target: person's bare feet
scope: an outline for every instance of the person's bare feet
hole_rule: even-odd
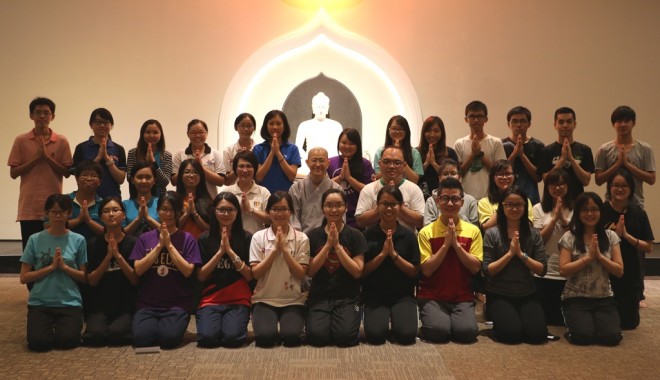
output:
[[[643,300],[642,299],[639,303],[639,308],[647,308],[648,306],[648,304]]]

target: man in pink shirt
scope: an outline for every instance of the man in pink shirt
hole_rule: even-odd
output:
[[[34,123],[34,128],[28,132],[20,135],[15,138],[8,160],[10,168],[10,175],[12,179],[20,178],[20,184],[17,219],[20,222],[23,250],[30,235],[43,230],[44,204],[47,197],[52,194],[62,192],[63,177],[68,175],[69,168],[72,164],[72,157],[68,141],[64,136],[56,134],[49,126],[55,116],[55,105],[53,101],[47,98],[37,97],[29,104],[30,118]]]

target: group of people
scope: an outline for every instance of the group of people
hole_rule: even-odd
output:
[[[366,342],[413,344],[418,336],[432,342],[474,342],[479,332],[475,312],[476,301],[483,301],[497,341],[540,343],[548,339],[547,324],[565,325],[570,343],[616,345],[621,339],[621,330],[638,327],[643,299],[643,256],[651,251],[654,238],[644,207],[642,183],[655,183],[655,166],[652,147],[631,137],[637,115],[629,106],[615,108],[611,120],[617,137],[599,148],[595,163],[589,146],[574,141],[575,111],[563,106],[554,113],[558,140],[547,146],[528,134],[532,116],[528,109],[516,106],[506,115],[511,134],[503,140],[484,133],[488,107],[478,100],[468,104],[464,114],[471,133],[447,147],[444,122],[435,115],[424,120],[419,147],[411,147],[409,122],[401,115],[388,120],[384,145],[376,152],[373,164],[363,157],[360,133],[355,128],[342,129],[337,142],[337,156],[330,157],[323,147],[306,147],[307,177],[295,180],[302,160],[298,146],[289,142],[291,128],[283,111],[268,111],[259,132],[265,142],[254,144],[255,117],[243,112],[233,123],[239,139],[221,153],[206,144],[208,126],[196,118],[187,125],[189,145],[172,155],[165,148],[164,128],[154,118],[143,122],[137,146],[127,152],[109,136],[115,120],[106,108],[94,109],[88,122],[94,135],[71,151],[67,139],[50,128],[56,105],[48,98],[35,98],[29,107],[34,129],[17,137],[8,160],[12,178],[21,178],[18,213],[24,249],[19,281],[28,285],[27,343],[32,351],[74,347],[80,344],[178,347],[194,313],[199,347],[236,347],[244,344],[250,318],[257,346],[310,344],[348,346],[359,344],[361,324]],[[594,172],[597,184],[607,183],[604,199],[584,189]],[[62,180],[71,173],[75,175],[77,191],[62,195]],[[130,196],[122,200],[120,185],[128,179]]]

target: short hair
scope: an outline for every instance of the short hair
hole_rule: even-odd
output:
[[[508,168],[512,168],[513,170],[513,165],[509,161],[505,159],[501,159],[494,162],[492,167],[489,173],[489,179],[488,184],[487,195],[489,202],[493,204],[498,202],[500,198],[499,191],[495,182],[495,178],[496,174]]]
[[[234,129],[237,130],[238,126],[243,119],[247,117],[248,118],[249,118],[253,125],[256,127],[256,121],[254,117],[254,116],[249,113],[240,113],[236,118],[234,122]]]
[[[452,166],[458,168],[456,169],[460,169],[460,167],[459,163],[455,160],[451,158],[444,158],[440,163],[438,174],[440,175],[440,174],[443,170],[449,166]]]
[[[257,157],[252,151],[242,150],[237,153],[234,157],[232,163],[232,172],[237,173],[239,158],[247,161],[253,166],[255,173],[255,178],[259,167],[259,163]]]
[[[71,211],[73,208],[72,200],[68,195],[56,193],[50,195],[46,200],[44,206],[44,211],[47,212],[52,209],[56,204],[64,211]]]
[[[384,194],[388,194],[392,196],[396,199],[399,204],[403,204],[404,203],[403,198],[403,196],[399,188],[395,185],[384,185],[379,191],[377,195],[376,201],[379,202],[381,198]]]
[[[488,116],[488,110],[486,105],[482,101],[476,100],[474,100],[467,104],[467,105],[465,109],[465,116],[467,117],[469,112],[483,111],[486,117]]]
[[[561,107],[554,111],[554,121],[556,121],[559,114],[565,114],[569,113],[572,114],[574,122],[575,120],[576,122],[576,116],[575,112],[572,108],[568,107]]]
[[[94,171],[98,176],[101,180],[103,173],[103,168],[99,163],[92,160],[83,160],[75,167],[74,171],[74,175],[77,180],[80,177],[84,171]]]
[[[628,198],[629,201],[633,199],[635,192],[635,183],[634,178],[631,172],[624,168],[618,168],[613,175],[611,175],[607,181],[607,193],[611,192],[611,187],[615,177],[619,176],[623,177],[629,187],[630,191]]]
[[[290,212],[294,212],[293,200],[291,196],[288,192],[280,191],[276,191],[275,193],[271,194],[267,201],[266,208],[266,212],[270,212],[271,208],[277,203],[284,199],[285,199]]]
[[[567,192],[562,200],[563,206],[571,210],[573,209],[573,205],[575,198],[574,192],[571,191],[570,177],[567,171],[561,168],[557,169],[553,169],[547,173],[543,181],[544,183],[542,200],[541,201],[541,207],[543,211],[547,213],[552,211],[554,208],[554,203],[552,195],[550,193],[550,186],[560,183],[563,183],[567,185]]]
[[[331,188],[327,190],[322,194],[321,203],[321,207],[324,204],[327,197],[332,194],[339,194],[343,201],[345,205],[347,202],[347,198],[345,193],[343,190],[335,188]]]
[[[162,156],[165,149],[165,138],[163,128],[161,124],[158,120],[154,119],[148,119],[142,124],[139,137],[136,148],[136,158],[140,160],[147,156],[146,155],[148,147],[148,145],[144,139],[144,134],[148,126],[152,125],[156,125],[160,132],[161,136],[154,150],[158,152]]]
[[[291,129],[287,118],[284,112],[280,110],[271,110],[265,115],[263,123],[260,132],[260,136],[266,141],[270,141],[271,137],[268,132],[268,122],[276,116],[280,116],[283,122],[283,131],[281,136],[281,140],[283,143],[288,141],[289,136],[290,138]]]
[[[208,128],[207,124],[203,121],[199,119],[194,119],[190,121],[187,126],[187,132],[189,132],[192,126],[196,125],[197,124],[201,124],[205,130],[206,131],[208,132]]]
[[[44,105],[48,106],[50,110],[53,115],[55,114],[55,108],[56,108],[55,104],[51,99],[43,97],[36,97],[30,102],[29,107],[30,114],[32,114],[35,110],[37,106]]]
[[[512,116],[518,114],[524,114],[527,118],[529,123],[530,122],[531,124],[531,113],[529,109],[523,106],[517,106],[513,108],[507,113],[507,123],[509,123],[511,119]]]
[[[102,118],[101,119],[109,121],[111,125],[114,125],[114,119],[112,115],[108,109],[104,108],[98,108],[94,110],[93,110],[90,116],[89,121],[89,125],[91,126],[95,119],[97,117]]]
[[[626,121],[631,120],[634,124],[636,121],[636,113],[631,107],[623,105],[615,108],[611,115],[611,123],[613,124],[618,121]]]
[[[178,228],[178,223],[181,215],[183,211],[183,197],[179,194],[174,191],[166,191],[163,195],[158,198],[157,206],[157,210],[161,209],[165,202],[169,203],[173,210],[175,218],[175,222]]]
[[[438,197],[441,193],[443,189],[458,189],[460,192],[462,198],[464,195],[464,191],[461,182],[457,179],[452,177],[448,177],[440,181],[437,190]]]
[[[402,148],[398,146],[390,145],[388,145],[384,147],[382,152],[381,155],[380,160],[384,159],[383,158],[384,152],[389,149],[391,149],[398,150],[401,154],[403,158],[404,156],[404,152]]]

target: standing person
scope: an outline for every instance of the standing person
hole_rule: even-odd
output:
[[[514,177],[515,176],[512,165],[508,160],[498,160],[493,165],[489,174],[488,181],[488,189],[487,196],[479,200],[478,207],[479,222],[483,231],[496,226],[498,222],[497,218],[499,214],[497,212],[502,195],[512,188]],[[529,222],[533,221],[532,205],[530,200],[527,207]]]
[[[252,151],[239,151],[232,160],[232,170],[236,174],[237,178],[236,182],[232,185],[222,187],[219,191],[232,193],[239,199],[241,204],[240,211],[242,215],[242,221],[244,230],[253,234],[260,230],[264,229],[266,224],[270,224],[270,219],[265,210],[266,204],[271,194],[266,188],[257,184],[254,179],[259,167],[257,158]]]
[[[569,231],[565,233],[559,241],[560,251],[560,272],[567,280],[562,296],[562,308],[567,330],[567,338],[570,343],[579,345],[600,344],[610,346],[617,346],[622,338],[619,318],[610,284],[610,275],[621,277],[624,271],[620,248],[620,240],[614,231],[606,230],[601,217],[603,202],[596,193],[587,192],[580,195],[576,200],[573,215],[569,224]]]
[[[208,134],[208,126],[204,121],[197,119],[192,119],[187,126],[187,134],[190,142],[188,147],[177,152],[173,157],[173,165],[171,183],[176,186],[181,164],[185,159],[193,159],[199,163],[203,168],[205,173],[206,183],[209,195],[214,198],[217,194],[217,186],[222,186],[225,182],[225,169],[222,158],[222,154],[218,151],[210,147],[206,142]]]
[[[237,174],[233,167],[234,167],[233,162],[235,155],[241,152],[251,151],[254,145],[253,135],[256,127],[256,120],[250,113],[241,113],[236,118],[234,122],[234,129],[239,135],[238,141],[234,144],[226,147],[223,153],[223,165],[227,171],[226,176],[225,185],[230,185],[234,184],[237,178]]]
[[[121,200],[116,197],[107,197],[100,203],[99,208],[104,229],[103,235],[92,238],[87,245],[87,250],[89,257],[87,277],[93,295],[85,305],[86,313],[86,330],[83,339],[87,344],[98,346],[107,344],[112,345],[125,345],[131,343],[131,324],[135,306],[136,287],[139,279],[129,262],[129,258],[137,239],[130,235],[125,234],[122,227],[125,211]]]
[[[75,168],[74,174],[78,189],[69,194],[72,201],[72,214],[69,223],[69,228],[74,232],[81,234],[87,239],[103,233],[99,210],[99,205],[102,200],[97,194],[101,179],[103,169],[100,164],[90,160],[82,160]]]
[[[498,341],[506,343],[515,343],[526,342],[538,344],[547,340],[547,326],[543,308],[536,295],[536,289],[532,273],[541,276],[545,275],[547,264],[543,242],[539,231],[532,227],[527,218],[529,203],[524,192],[516,187],[503,194],[497,212],[497,227],[486,231],[483,244],[484,256],[482,268],[488,279],[486,287],[488,313],[493,322],[493,330]]]
[[[196,314],[198,345],[204,347],[237,347],[243,345],[247,336],[247,327],[250,316],[250,301],[252,294],[248,282],[253,280],[252,272],[249,264],[249,248],[252,235],[243,229],[242,217],[238,198],[232,193],[222,192],[213,200],[212,207],[215,217],[211,219],[209,232],[203,232],[198,241],[203,266],[197,272],[197,278],[202,284],[201,298]]]
[[[150,119],[144,122],[140,130],[140,135],[137,143],[137,147],[129,150],[127,160],[127,168],[126,172],[130,187],[132,184],[131,179],[133,172],[133,168],[138,161],[145,161],[154,166],[156,175],[157,190],[156,195],[160,196],[164,194],[170,181],[172,174],[172,154],[165,149],[165,139],[163,129],[161,124],[158,120]]]
[[[463,202],[463,191],[459,179],[449,177],[439,182],[437,201],[441,211],[440,217],[419,231],[418,239],[421,256],[421,280],[417,295],[420,308],[421,330],[424,337],[433,342],[441,342],[451,339],[461,342],[468,343],[476,340],[478,328],[475,312],[475,303],[472,288],[472,278],[480,269],[483,258],[482,238],[478,227],[460,219],[459,212]]]
[[[83,160],[92,160],[100,164],[103,169],[103,174],[101,180],[101,184],[98,190],[98,195],[102,198],[109,196],[114,196],[121,197],[120,185],[125,181],[126,175],[126,154],[124,148],[111,139],[110,132],[114,125],[114,119],[110,111],[104,108],[97,108],[90,114],[89,125],[92,130],[93,134],[88,140],[78,144],[75,149],[73,156],[73,165],[76,166]]]
[[[423,159],[424,174],[419,179],[418,184],[424,195],[425,200],[431,197],[431,193],[438,187],[442,161],[446,159],[451,159],[458,162],[458,157],[455,150],[446,146],[446,135],[444,123],[440,117],[436,116],[429,116],[423,123],[419,145],[417,149]]]
[[[291,131],[286,115],[281,110],[272,110],[267,113],[264,119],[260,132],[264,142],[253,147],[253,151],[259,161],[260,165],[256,175],[257,182],[268,189],[272,193],[279,191],[288,191],[297,175],[297,171],[301,164],[301,158],[298,147],[294,144],[288,142]]]
[[[547,259],[547,271],[544,277],[535,276],[535,281],[540,302],[543,306],[547,321],[549,325],[565,325],[561,309],[561,297],[566,280],[559,272],[559,240],[568,229],[568,225],[573,213],[573,205],[574,201],[568,188],[569,179],[567,171],[560,169],[554,169],[547,174],[544,180],[544,189],[542,201],[533,206],[533,226],[540,231],[545,247],[545,251]]]
[[[177,179],[176,192],[181,195],[184,200],[184,211],[181,215],[178,224],[182,230],[192,234],[195,239],[199,237],[201,233],[208,230],[212,215],[211,205],[212,201],[205,185],[205,172],[200,163],[192,159],[187,159],[182,162],[179,168],[179,175]]]
[[[21,178],[20,183],[17,220],[20,224],[23,250],[25,250],[29,237],[33,234],[43,230],[43,206],[49,195],[62,192],[63,177],[69,177],[69,168],[72,164],[72,158],[68,140],[62,135],[56,134],[50,127],[50,123],[55,119],[55,103],[47,98],[37,97],[31,101],[29,106],[30,118],[34,123],[34,128],[30,131],[20,135],[15,138],[8,160],[10,168],[10,175],[12,179]]]
[[[518,106],[511,109],[507,114],[507,123],[511,133],[509,136],[502,139],[503,146],[508,160],[512,163],[516,176],[514,185],[522,189],[534,205],[540,202],[540,198],[538,190],[538,183],[542,178],[537,173],[538,160],[542,150],[546,146],[541,141],[527,134],[528,130],[531,126],[531,112],[526,107]]]
[[[606,182],[622,167],[632,174],[635,182],[635,190],[632,199],[643,208],[644,204],[643,183],[654,184],[656,180],[654,153],[650,145],[642,141],[634,139],[632,132],[636,124],[636,112],[628,106],[619,106],[612,112],[611,122],[616,134],[615,139],[602,145],[596,153],[595,180],[599,186]],[[607,192],[608,198],[610,193],[608,187]]]
[[[406,227],[412,230],[422,227],[424,207],[424,199],[420,188],[410,181],[403,178],[405,162],[402,150],[399,147],[391,146],[384,149],[380,162],[380,167],[383,168],[382,174],[382,178],[365,186],[361,192],[358,201],[355,214],[357,223],[364,228],[377,224],[380,217],[377,207],[377,194],[383,186],[392,184],[398,187],[403,195],[404,203],[399,213],[399,221]]]
[[[554,114],[554,127],[557,132],[557,141],[545,146],[539,159],[537,169],[539,174],[545,177],[550,170],[555,169],[562,169],[566,170],[570,177],[569,190],[573,198],[584,192],[584,187],[588,185],[591,179],[591,175],[594,171],[594,162],[592,152],[590,147],[574,140],[574,132],[577,125],[575,111],[568,107],[559,107]]]
[[[363,272],[362,297],[364,304],[364,331],[366,340],[371,344],[384,344],[388,336],[401,345],[415,344],[418,327],[417,304],[415,298],[415,292],[420,255],[414,231],[403,227],[397,220],[403,204],[403,195],[395,185],[386,185],[379,190],[376,201],[380,215],[378,224],[368,228],[364,232],[368,248],[364,256],[365,263]]]
[[[180,195],[169,190],[164,196],[158,199],[158,212],[162,224],[160,228],[142,234],[133,248],[130,258],[134,263],[135,273],[141,277],[137,295],[137,310],[132,321],[132,333],[135,347],[145,347],[159,345],[163,348],[174,348],[180,345],[187,327],[193,307],[193,288],[189,278],[201,261],[198,245],[193,236],[179,229],[177,223],[183,210],[183,201]]]
[[[82,312],[82,299],[78,284],[86,282],[85,272],[87,261],[87,251],[84,237],[67,229],[67,224],[72,208],[71,200],[67,195],[53,194],[46,199],[44,209],[50,221],[46,230],[33,234],[29,239],[21,258],[20,283],[25,284],[30,283],[34,284],[29,293],[27,319],[27,339],[28,349],[35,351],[46,351],[56,348],[68,349],[77,347],[80,343],[83,317]]]
[[[463,204],[460,208],[459,213],[459,217],[463,220],[475,225],[479,226],[478,204],[476,199],[471,195],[463,192]],[[441,162],[438,173],[438,184],[446,178],[455,178],[461,180],[459,169],[460,165],[455,160],[446,158]],[[440,214],[440,210],[438,204],[438,195],[437,188],[432,191],[432,196],[426,200],[423,225],[425,226],[436,220]]]
[[[488,181],[488,175],[495,161],[501,159],[506,159],[502,143],[500,139],[485,133],[484,126],[488,119],[488,111],[486,106],[483,102],[476,100],[469,103],[465,109],[465,122],[469,124],[470,134],[459,139],[454,143],[454,148],[458,156],[458,161],[461,162],[462,183],[465,192],[472,195],[477,199],[485,198]]]
[[[125,218],[124,227],[126,233],[138,237],[143,233],[159,227],[160,225],[159,214],[157,210],[157,206],[159,198],[154,195],[155,191],[155,170],[153,166],[147,162],[137,162],[134,168],[134,172],[131,178],[133,185],[131,198],[123,201],[125,212]]]
[[[315,147],[308,150],[306,164],[310,171],[307,177],[294,183],[288,191],[291,196],[294,204],[294,214],[292,220],[293,227],[307,234],[313,229],[321,226],[325,218],[322,206],[321,199],[326,191],[330,189],[336,189],[343,190],[340,185],[331,180],[327,174],[327,169],[329,164],[327,151],[323,148]],[[341,217],[345,218],[344,213]]]
[[[305,234],[294,229],[289,223],[293,208],[293,202],[289,194],[281,190],[271,195],[265,208],[271,219],[271,226],[254,234],[250,246],[250,264],[257,283],[252,300],[252,322],[256,345],[260,347],[272,347],[281,340],[285,346],[297,346],[301,344],[305,320],[304,316],[306,295],[302,290],[301,283],[307,270],[310,250],[309,241]]]
[[[377,149],[374,156],[374,167],[376,175],[376,179],[380,179],[384,175],[381,172],[380,162],[384,149],[390,146],[395,146],[400,148],[403,154],[405,164],[403,167],[403,176],[416,185],[421,177],[424,173],[424,169],[420,152],[413,148],[411,144],[411,132],[408,121],[402,115],[395,115],[388,121],[384,145]]]
[[[307,274],[312,280],[307,303],[306,337],[308,343],[318,347],[333,344],[342,347],[352,346],[358,344],[361,317],[360,300],[360,284],[364,263],[364,253],[367,249],[367,243],[361,232],[345,224],[343,219],[346,209],[346,197],[342,189],[329,189],[322,194],[321,203],[324,220],[321,226],[313,229],[309,232],[310,252],[311,256]],[[312,159],[313,149],[308,160]]]
[[[611,199],[604,204],[601,217],[606,229],[614,231],[621,240],[620,247],[623,265],[625,270],[620,278],[611,275],[610,278],[614,299],[617,305],[617,310],[620,317],[622,329],[634,329],[639,325],[640,321],[639,309],[642,304],[644,288],[644,262],[646,254],[652,251],[654,238],[647,214],[634,200],[636,184],[633,175],[625,169],[620,168],[608,180],[607,184]]]
[[[346,223],[350,226],[356,228],[360,228],[355,219],[355,212],[361,190],[368,184],[372,182],[372,178],[375,174],[374,170],[370,161],[363,157],[361,136],[357,130],[353,128],[346,128],[340,133],[338,141],[337,148],[339,155],[329,159],[329,165],[327,170],[329,177],[343,188],[346,195],[347,201]]]

